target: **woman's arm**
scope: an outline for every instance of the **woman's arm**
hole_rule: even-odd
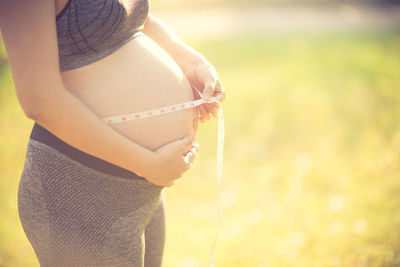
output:
[[[212,97],[220,101],[225,100],[225,92],[219,80],[217,73],[214,68],[205,58],[205,57],[195,50],[181,41],[175,33],[164,23],[151,14],[150,13],[144,26],[143,32],[151,38],[163,48],[177,63],[190,81],[195,84],[203,86],[203,95],[205,99]],[[206,120],[210,119],[210,113],[215,117],[217,117],[219,106],[214,102],[212,103],[206,103],[198,107],[200,114],[200,121],[203,122]]]
[[[178,36],[174,33],[172,29],[160,20],[150,13],[148,17],[144,26],[143,32],[151,38],[163,48],[167,52],[171,55],[180,67],[185,73],[191,69],[193,65],[200,64],[209,64],[207,60],[198,52],[180,40]]]
[[[66,142],[82,151],[132,171],[145,177],[156,184],[168,186],[173,184],[173,179],[181,176],[189,168],[198,149],[192,147],[193,137],[190,136],[169,144],[153,152],[131,141],[107,125],[90,109],[66,89],[63,83],[59,69],[58,48],[56,34],[55,15],[55,5],[54,0],[1,0],[0,5],[0,27],[6,47],[10,66],[18,99],[25,114]],[[185,159],[184,153],[190,151]]]

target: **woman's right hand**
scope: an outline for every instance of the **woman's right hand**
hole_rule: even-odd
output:
[[[196,155],[198,150],[198,144],[193,144],[195,137],[191,135],[187,135],[181,139],[167,144],[159,148],[153,152],[153,156],[143,173],[141,175],[154,184],[168,187],[173,185],[176,179],[180,178],[187,170],[189,170]]]

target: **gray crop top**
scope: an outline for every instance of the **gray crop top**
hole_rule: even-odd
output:
[[[57,15],[56,21],[60,67],[60,71],[65,71],[80,67],[94,62],[103,58],[112,53],[129,41],[140,34],[149,13],[149,5],[148,0],[70,0],[62,11]]]

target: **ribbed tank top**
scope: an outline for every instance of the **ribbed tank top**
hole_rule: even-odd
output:
[[[70,0],[62,11],[57,15],[56,20],[57,33],[59,53],[60,71],[65,71],[80,67],[97,61],[109,55],[128,42],[140,34],[149,13],[149,5],[148,0]]]

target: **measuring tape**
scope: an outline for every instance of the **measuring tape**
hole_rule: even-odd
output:
[[[223,115],[222,106],[221,102],[215,99],[205,100],[202,94],[196,87],[191,84],[191,85],[197,92],[201,98],[196,100],[181,103],[144,111],[115,116],[106,117],[102,119],[106,124],[112,124],[141,119],[152,117],[164,114],[178,111],[196,107],[204,103],[208,103],[217,102],[220,107],[218,113],[218,130],[217,153],[217,214],[218,228],[215,237],[213,241],[211,250],[210,255],[210,267],[214,267],[215,255],[215,248],[217,239],[221,228],[222,222],[222,209],[220,201],[220,194],[221,182],[223,167],[223,160],[224,138],[224,120]]]

